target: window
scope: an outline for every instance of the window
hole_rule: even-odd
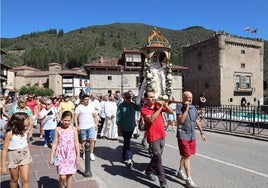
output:
[[[132,55],[130,54],[126,54],[125,57],[126,62],[132,62]]]
[[[241,81],[241,88],[250,88],[250,84],[251,86],[250,81],[250,77],[248,76],[241,76],[240,80],[241,78],[240,83]]]
[[[235,84],[235,90],[244,89],[251,89],[251,76],[249,75],[236,75]]]
[[[245,68],[245,63],[241,63],[241,68]]]
[[[241,50],[241,54],[245,54],[245,50]]]
[[[108,76],[107,78],[108,80],[112,80],[112,76]]]
[[[63,93],[68,94],[72,94],[72,88],[65,88],[65,92]]]
[[[200,52],[198,52],[197,56],[200,57],[202,57],[202,53]]]
[[[240,88],[240,76],[238,74],[236,77],[235,90],[239,90],[237,89]]]
[[[63,81],[63,83],[73,83],[73,79],[71,78],[64,78]]]
[[[141,62],[141,56],[138,54],[134,54],[133,57],[134,62]]]
[[[202,65],[198,65],[198,70],[202,70]]]
[[[207,81],[205,84],[205,89],[209,89],[210,87],[209,83]]]

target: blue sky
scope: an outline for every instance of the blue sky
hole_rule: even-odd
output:
[[[182,0],[136,0],[132,1],[122,0],[1,0],[1,38],[10,38],[17,37],[23,34],[28,34],[35,31],[43,31],[51,29],[63,29],[65,33],[82,27],[86,27],[96,25],[104,25],[118,22],[123,23],[142,23],[158,27],[176,30],[180,30],[193,26],[199,26],[216,31],[223,30],[234,35],[246,37],[253,37],[262,38],[268,41],[268,13],[267,15],[268,3],[264,0],[255,0],[251,1],[239,0],[226,0],[222,1],[210,0]],[[243,31],[247,26],[251,29],[257,29],[257,33],[253,34],[249,31]]]

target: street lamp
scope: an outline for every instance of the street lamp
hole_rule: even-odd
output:
[[[124,70],[124,66],[122,66],[120,67],[121,77],[121,94],[123,94],[123,76]]]

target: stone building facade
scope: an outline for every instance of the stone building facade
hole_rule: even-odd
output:
[[[193,103],[197,105],[199,96],[203,91],[206,95],[208,105],[240,105],[243,97],[252,105],[258,105],[262,103],[263,99],[263,72],[264,44],[263,40],[249,39],[233,36],[223,33],[215,33],[212,37],[204,41],[198,42],[194,44],[183,47],[183,59],[184,65],[190,69],[184,73],[184,89],[192,91],[194,98]]]
[[[134,95],[137,96],[139,92],[139,88],[141,83],[140,76],[141,72],[141,54],[139,50],[128,50],[124,49],[123,51],[122,58],[116,58],[105,60],[102,56],[99,61],[84,65],[85,68],[89,77],[89,81],[92,87],[92,91],[98,95],[106,94],[112,92],[110,93],[115,93],[116,90],[120,90],[122,93],[132,89]],[[172,96],[177,100],[181,101],[182,97],[182,72],[187,69],[186,67],[178,66],[173,65],[171,69],[172,69],[173,83],[173,89]]]
[[[61,65],[57,63],[49,63],[49,71],[43,71],[27,66],[20,66],[10,69],[10,72],[15,75],[8,77],[8,83],[13,83],[13,85],[10,85],[9,88],[16,91],[20,89],[23,86],[36,86],[42,88],[46,87],[50,88],[54,91],[54,95],[68,95],[72,96],[75,95],[79,95],[80,89],[85,88],[88,81],[88,77],[86,73],[81,70],[82,69],[75,68],[71,70],[62,70]]]

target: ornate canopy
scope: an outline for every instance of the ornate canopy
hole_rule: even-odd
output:
[[[166,38],[162,36],[161,32],[159,31],[155,28],[153,28],[150,35],[148,37],[145,42],[145,43],[142,48],[140,48],[141,53],[143,53],[148,60],[155,54],[165,54],[168,63],[170,60],[171,45]]]

